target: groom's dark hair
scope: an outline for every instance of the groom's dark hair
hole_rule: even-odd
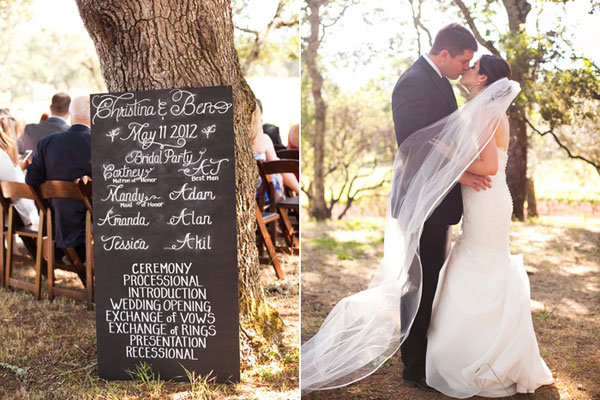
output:
[[[471,50],[476,53],[478,47],[476,40],[470,31],[458,24],[453,23],[446,26],[439,31],[436,36],[430,54],[435,55],[439,54],[444,49],[448,51],[453,58],[461,54],[466,50]]]

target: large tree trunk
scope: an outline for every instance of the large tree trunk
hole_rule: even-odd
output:
[[[254,327],[263,337],[270,339],[282,326],[276,311],[267,305],[259,280],[258,259],[255,238],[254,204],[257,176],[256,165],[251,152],[250,121],[255,105],[254,95],[244,79],[234,44],[230,2],[226,0],[156,0],[149,2],[134,0],[101,1],[97,0],[76,0],[83,21],[95,45],[100,61],[102,73],[109,91],[114,92],[164,89],[168,88],[231,85],[233,89],[234,112],[237,231],[238,235],[239,289],[240,311],[243,325]]]
[[[535,189],[534,182],[533,178],[527,178],[527,189],[526,193],[527,205],[527,217],[530,218],[538,217],[537,207],[537,203],[535,193]]]
[[[525,120],[527,108],[522,99],[518,99],[509,112],[510,128],[510,137],[509,158],[507,170],[507,181],[513,200],[513,217],[519,220],[524,220],[524,205],[526,198],[527,155],[528,141],[526,130],[527,126]],[[512,78],[521,84],[523,90],[525,90],[528,82],[532,80],[531,54],[526,44],[521,45],[520,36],[524,34],[525,23],[532,6],[525,0],[503,0],[509,21],[510,34],[509,39],[514,40],[515,47],[509,60],[512,68]]]
[[[513,199],[513,217],[519,220],[524,220],[524,203],[526,199],[526,182],[527,160],[527,142],[526,125],[523,118],[524,114],[524,110],[522,106],[516,105],[509,110],[510,132],[509,158],[507,168],[507,183]]]
[[[320,44],[319,37],[321,20],[319,13],[322,1],[318,0],[307,0],[310,11],[309,20],[311,29],[311,33],[309,37],[305,61],[312,84],[311,88],[315,106],[315,127],[313,147],[314,149],[314,173],[312,189],[312,203],[310,209],[310,215],[319,220],[328,219],[330,214],[327,209],[324,196],[324,141],[326,126],[326,105],[321,94],[323,82],[323,78],[318,68],[317,61],[318,49]]]

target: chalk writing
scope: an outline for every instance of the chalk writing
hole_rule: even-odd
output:
[[[119,235],[107,236],[102,235],[100,238],[103,244],[103,249],[107,251],[118,250],[128,251],[131,250],[148,250],[150,246],[148,246],[143,238],[132,238],[126,239]]]
[[[205,235],[201,236],[196,234],[187,233],[184,238],[176,240],[176,243],[171,245],[164,248],[166,250],[180,250],[184,248],[194,250],[208,250],[212,249],[211,244],[211,235]]]
[[[107,211],[106,215],[97,222],[98,226],[102,226],[106,224],[110,226],[146,226],[150,225],[150,222],[146,220],[146,217],[142,216],[139,210],[135,217],[124,217],[119,214],[115,213],[112,207]]]

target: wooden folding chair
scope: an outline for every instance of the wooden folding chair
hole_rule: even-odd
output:
[[[87,302],[88,309],[92,309],[93,295],[93,263],[91,229],[91,223],[92,219],[91,210],[91,199],[82,193],[79,185],[73,182],[54,180],[43,182],[37,189],[39,196],[42,200],[48,201],[55,198],[61,198],[77,200],[81,200],[86,206],[86,221],[85,225],[86,235],[86,258],[85,262],[86,278],[86,289],[82,292],[77,290],[57,287],[54,286],[54,269],[55,265],[54,254],[54,228],[53,213],[51,207],[47,206],[46,219],[47,236],[49,252],[48,257],[48,292],[49,300],[53,300],[55,294],[66,297],[82,300]],[[74,249],[68,247],[65,251],[68,257],[74,261],[76,267],[83,268],[82,263]]]
[[[4,273],[4,287],[8,288],[13,287],[30,291],[34,294],[38,301],[41,297],[42,260],[44,231],[44,220],[46,211],[46,207],[41,201],[34,190],[28,185],[24,183],[14,182],[0,182],[0,187],[2,191],[3,203],[3,207],[8,207],[8,228],[6,232],[6,259]],[[35,253],[31,252],[35,257],[35,283],[25,281],[12,277],[13,259],[13,246],[14,238],[16,234],[22,237],[27,248],[32,251],[31,246],[25,238],[35,239]],[[13,204],[13,201],[19,198],[30,199],[34,201],[39,210],[39,225],[37,230],[30,225],[26,226],[24,225]],[[2,221],[4,217],[4,213],[2,212]],[[9,204],[7,200],[11,200]]]
[[[6,240],[6,224],[5,213],[7,213],[10,205],[10,201],[2,196],[0,190],[0,255],[0,287],[4,287],[5,264],[6,250],[5,244]]]
[[[287,149],[277,150],[276,153],[279,159],[286,160],[295,160],[299,161],[300,153],[299,149]],[[286,195],[293,197],[294,195],[292,190],[287,187],[285,189]],[[291,214],[296,216],[299,222],[299,215],[292,211]],[[299,173],[295,173],[296,179],[300,180]]]
[[[93,245],[92,220],[93,216],[92,205],[92,181],[90,177],[85,176],[75,181],[80,191],[82,198],[87,210],[86,215],[86,266],[90,265],[91,274],[86,274],[86,285],[88,289],[88,308],[90,308],[95,295],[94,292],[95,284],[94,286],[93,274],[95,273],[93,251]]]
[[[283,149],[281,150],[277,150],[276,153],[277,155],[280,159],[284,159],[299,160],[299,150],[295,149]]]
[[[266,248],[273,265],[277,278],[280,280],[284,279],[284,275],[279,261],[277,256],[276,251],[267,227],[268,224],[273,224],[279,220],[279,214],[272,212],[262,212],[257,203],[255,205],[255,212],[257,224],[257,230],[259,241],[257,245],[260,254],[261,253],[263,244]],[[261,263],[268,262],[267,258],[258,255]]]
[[[269,200],[269,211],[276,212],[280,215],[280,225],[286,241],[291,252],[296,252],[299,248],[297,233],[294,229],[290,220],[288,210],[294,210],[299,215],[299,196],[282,198],[277,195],[271,178],[271,174],[291,173],[298,173],[299,169],[299,162],[292,160],[275,160],[273,161],[258,161],[259,171],[264,185],[266,181],[266,189]]]
[[[3,197],[0,189],[0,287],[4,287],[6,258],[6,249],[5,245],[7,238],[7,217],[10,204],[10,199]],[[34,238],[27,236],[20,236],[21,240],[34,260],[36,259],[36,242]],[[20,228],[25,226],[18,212],[13,214],[15,228]],[[44,265],[42,264],[42,272],[44,269]],[[42,263],[44,263],[43,259]]]

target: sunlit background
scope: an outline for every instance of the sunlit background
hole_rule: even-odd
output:
[[[16,0],[8,9],[2,24],[2,42],[0,46],[0,77],[0,107],[9,109],[12,114],[28,123],[37,122],[43,112],[49,113],[50,99],[55,92],[64,91],[72,95],[102,92],[106,89],[93,43],[84,27],[74,0]],[[258,58],[248,70],[247,79],[256,96],[264,103],[263,121],[279,126],[283,142],[287,142],[287,132],[292,125],[299,123],[300,93],[299,83],[298,24],[271,30],[266,38]],[[234,23],[239,29],[235,30],[236,46],[243,64],[255,37],[252,31],[262,34],[275,13],[278,2],[274,0],[233,1]],[[282,20],[297,20],[299,4],[290,0],[282,13]]]
[[[322,7],[321,41],[318,52],[318,67],[325,81],[322,93],[327,105],[327,127],[325,143],[325,170],[351,160],[343,154],[352,154],[355,148],[363,149],[351,157],[357,168],[346,176],[359,176],[354,182],[354,187],[370,187],[386,181],[375,189],[363,191],[356,196],[351,207],[356,209],[368,202],[367,208],[383,215],[389,178],[388,172],[396,149],[390,104],[393,87],[400,75],[422,54],[428,52],[437,30],[454,21],[468,27],[463,16],[453,1],[415,0],[403,1],[385,0],[356,1],[340,1]],[[576,0],[567,2],[532,1],[525,26],[529,41],[552,47],[547,56],[554,52],[561,53],[539,68],[537,86],[528,93],[540,97],[531,106],[530,118],[542,133],[551,127],[575,155],[580,155],[600,165],[597,148],[600,141],[597,104],[591,94],[587,105],[583,102],[577,117],[570,110],[564,114],[572,117],[573,123],[562,126],[551,126],[542,118],[544,98],[548,94],[541,89],[546,86],[541,72],[583,69],[598,71],[600,63],[600,48],[597,44],[599,13],[597,2],[586,0]],[[587,212],[598,212],[597,204],[600,199],[600,170],[581,160],[570,158],[549,135],[542,136],[528,128],[529,146],[527,176],[535,183],[535,193],[538,200],[561,201],[580,207]],[[501,2],[493,1],[483,2],[465,1],[481,33],[506,55],[500,43],[508,29],[508,16]],[[312,182],[314,105],[310,85],[312,81],[305,67],[305,58],[303,53],[303,119],[304,188],[309,192]],[[325,180],[325,197],[328,202],[333,198],[338,212],[333,212],[334,218],[343,212],[345,202],[351,194],[343,183],[351,181],[333,172]],[[595,115],[595,122],[579,127],[580,116],[586,112]],[[309,23],[306,19],[301,28],[305,53],[310,30]],[[466,101],[466,93],[455,81],[455,92],[460,105]],[[491,52],[480,44],[473,60]],[[420,27],[417,31],[412,17],[419,13]],[[342,144],[348,129],[354,141],[347,140]],[[584,56],[587,60],[573,59],[573,55]],[[308,207],[309,201],[306,195],[302,202]],[[373,169],[373,160],[380,161]],[[545,105],[554,106],[549,99]],[[353,119],[353,124],[342,124]],[[548,204],[541,202],[542,209]],[[574,84],[578,78],[571,78]]]

